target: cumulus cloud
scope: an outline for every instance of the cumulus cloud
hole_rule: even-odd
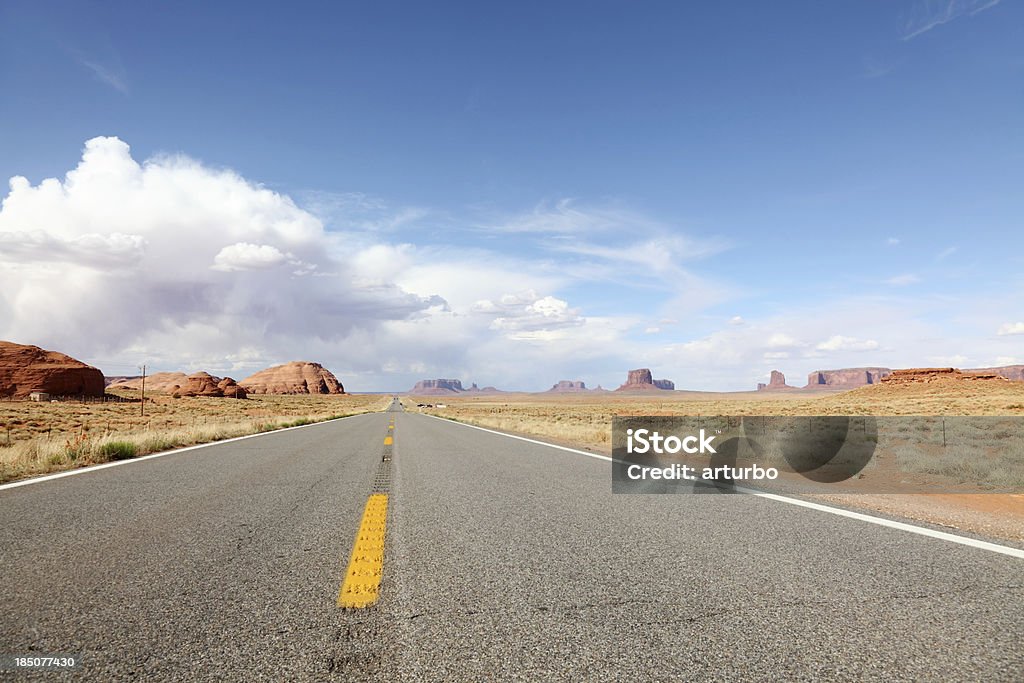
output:
[[[584,324],[585,320],[578,308],[571,308],[567,302],[552,296],[539,296],[534,290],[518,294],[505,294],[496,301],[488,300],[480,300],[473,307],[474,313],[492,316],[489,329],[502,331],[512,338],[552,338],[555,331]]]
[[[359,329],[373,329],[385,322],[423,315],[440,301],[436,294],[416,295],[391,282],[362,283],[351,265],[355,249],[324,229],[319,220],[284,196],[251,183],[229,171],[212,169],[184,156],[162,156],[140,163],[132,158],[128,145],[115,137],[89,139],[79,164],[62,179],[47,179],[34,186],[21,176],[10,180],[10,191],[0,207],[0,297],[8,314],[0,320],[0,338],[28,341],[99,356],[126,349],[178,363],[201,348],[213,364],[237,355],[241,340],[255,340],[264,358],[287,359],[296,337],[339,341]]]
[[[1016,322],[1012,323],[1006,323],[1000,326],[997,332],[999,336],[1015,335],[1024,334],[1024,322]]]
[[[213,269],[227,272],[243,270],[258,270],[271,268],[287,263],[288,257],[278,249],[270,245],[258,245],[240,242],[221,249],[214,258]]]

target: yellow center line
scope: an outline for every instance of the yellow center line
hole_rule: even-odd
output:
[[[384,556],[384,546],[387,510],[387,494],[373,494],[368,498],[344,579],[338,594],[337,606],[345,608],[364,608],[373,605],[378,599]]]
[[[391,436],[387,436],[384,440],[384,444],[385,446],[394,444],[393,443],[393,439]]]

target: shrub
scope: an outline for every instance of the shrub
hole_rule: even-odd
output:
[[[134,443],[126,441],[111,441],[101,444],[99,447],[100,454],[108,460],[119,460],[128,459],[134,457],[137,452],[137,448]]]

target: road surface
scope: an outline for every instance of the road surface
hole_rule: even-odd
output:
[[[77,653],[84,663],[74,673],[0,671],[0,677],[45,680],[772,680],[1022,680],[1024,666],[1024,559],[747,495],[633,496],[611,494],[610,463],[417,414],[388,411],[250,438],[0,491],[0,654]],[[378,601],[366,609],[340,609],[336,603],[369,494],[387,492],[386,544]],[[380,478],[386,447],[391,475]]]

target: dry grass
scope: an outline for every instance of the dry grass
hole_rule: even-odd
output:
[[[62,403],[0,402],[0,482],[228,438],[355,414],[383,410],[391,396],[369,395],[322,396],[316,395],[276,396],[261,395],[245,400],[214,398],[174,398],[159,394],[147,399],[145,417],[140,416],[140,403]],[[124,397],[136,397],[138,392],[116,392]]]
[[[921,385],[901,386],[878,385],[845,392],[750,392],[738,393],[674,392],[663,395],[585,394],[508,394],[468,397],[408,397],[403,399],[407,406],[418,403],[441,401],[447,408],[413,409],[499,430],[538,436],[606,452],[611,451],[611,418],[617,415],[741,416],[745,415],[794,416],[839,415],[1024,415],[1024,382],[959,382],[952,380]]]
[[[922,415],[1024,415],[1024,382],[951,382],[905,386],[878,385],[845,392],[817,393],[801,391],[721,394],[696,392],[676,392],[666,395],[577,394],[567,395],[509,394],[473,397],[410,397],[402,400],[408,406],[440,400],[447,408],[419,409],[424,412],[505,431],[538,436],[546,440],[611,454],[611,420],[614,415],[705,415],[709,416]],[[1024,542],[1024,495],[978,494],[892,495],[839,494],[810,496],[826,502],[865,509]],[[950,463],[930,462],[929,469],[947,470]]]

